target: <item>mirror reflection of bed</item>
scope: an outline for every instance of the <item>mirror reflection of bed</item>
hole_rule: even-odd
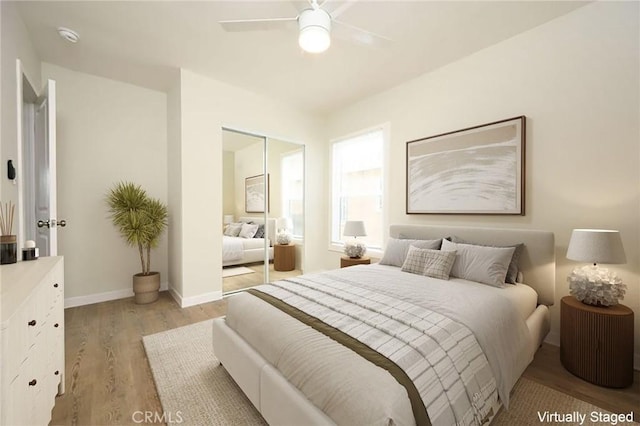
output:
[[[223,288],[225,293],[233,292],[271,281],[301,275],[302,271],[296,265],[296,253],[292,254],[292,261],[288,265],[279,258],[278,263],[274,264],[274,254],[280,256],[280,253],[275,253],[281,249],[275,247],[277,240],[276,234],[278,227],[278,220],[270,218],[266,222],[260,217],[245,216],[237,218],[225,225],[225,234],[235,234],[231,228],[241,223],[239,236],[223,235]],[[268,277],[265,276],[264,260],[265,254],[269,259]],[[298,250],[294,241],[291,245],[283,250]],[[259,230],[257,234],[253,234],[253,230],[256,226]],[[242,229],[246,231],[243,237]],[[268,247],[265,253],[265,243]]]
[[[223,128],[223,260],[223,293],[230,293],[268,282],[302,274],[304,246],[304,216],[303,203],[304,181],[304,145],[297,144]],[[277,244],[278,231],[285,231],[291,236],[291,242],[285,246]]]

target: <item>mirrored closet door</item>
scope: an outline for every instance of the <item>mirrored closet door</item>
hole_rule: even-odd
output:
[[[303,262],[304,244],[304,145],[288,142],[231,129],[223,129],[223,260],[223,292],[229,293],[271,281],[301,274]]]

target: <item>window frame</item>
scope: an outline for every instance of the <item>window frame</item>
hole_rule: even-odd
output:
[[[289,151],[280,155],[280,174],[281,178],[280,181],[281,189],[280,187],[281,194],[283,193],[284,179],[282,179],[283,173],[283,162],[285,157],[290,157],[296,155],[301,155],[302,159],[302,196],[300,200],[302,202],[303,210],[303,214],[302,235],[295,234],[292,229],[291,237],[292,235],[293,240],[300,242],[304,240],[304,234],[305,222],[304,217],[305,195],[305,172],[304,174],[305,166],[305,151],[303,147],[299,147],[301,148],[295,150]],[[281,210],[284,217],[285,209],[284,207],[285,201],[284,197],[281,196],[280,205]]]
[[[388,173],[390,169],[389,147],[390,143],[390,127],[389,123],[385,123],[356,131],[340,137],[331,139],[329,145],[328,153],[329,171],[328,195],[329,199],[328,224],[328,247],[329,251],[338,252],[343,252],[344,248],[344,243],[333,240],[334,224],[334,163],[333,152],[335,144],[347,141],[369,133],[380,131],[382,136],[382,162],[381,166],[382,178],[381,223],[383,234],[381,237],[381,243],[382,247],[371,247],[365,239],[367,250],[367,256],[378,258],[382,257],[383,251],[387,240],[388,218],[389,177]]]

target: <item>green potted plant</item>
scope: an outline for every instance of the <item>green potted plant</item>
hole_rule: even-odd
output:
[[[152,303],[158,299],[160,285],[160,272],[151,271],[151,261],[150,256],[152,248],[157,247],[161,236],[168,224],[168,213],[167,206],[157,199],[151,198],[141,186],[128,182],[120,182],[113,187],[106,196],[112,221],[128,245],[138,248],[142,271],[133,276],[133,288],[136,304]]]

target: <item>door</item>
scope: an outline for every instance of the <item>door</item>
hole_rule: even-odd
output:
[[[35,113],[35,135],[34,154],[35,196],[36,244],[40,251],[40,256],[57,256],[57,226],[56,159],[56,90],[55,81],[48,80],[42,96],[38,100]],[[64,226],[65,222],[61,221],[60,225]]]

